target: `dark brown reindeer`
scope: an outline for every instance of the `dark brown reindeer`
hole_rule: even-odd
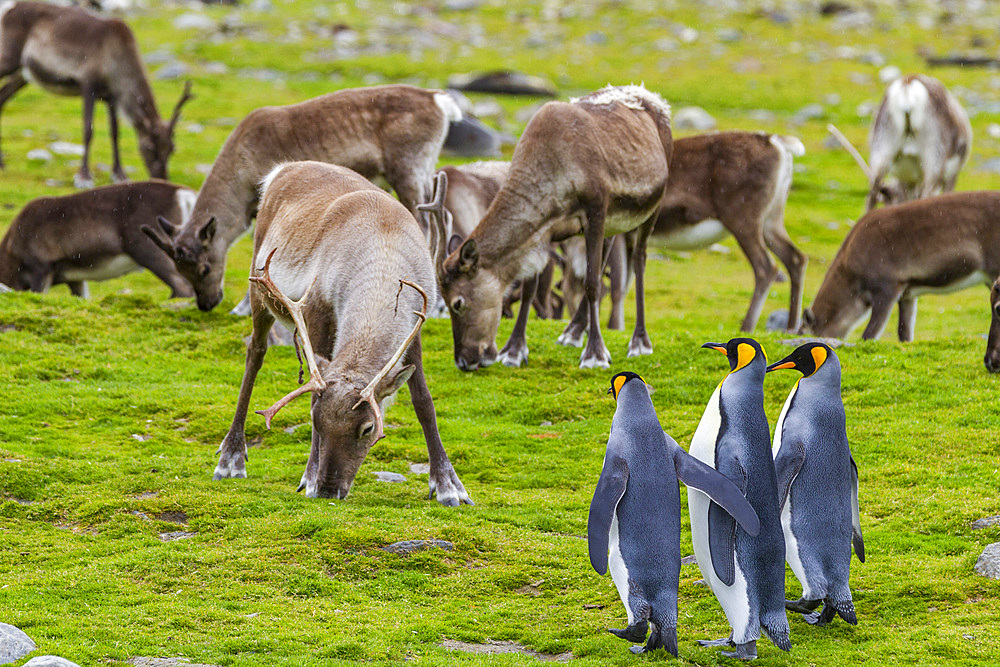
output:
[[[173,134],[182,106],[191,98],[189,81],[168,122],[161,119],[132,31],[119,19],[98,16],[78,7],[54,5],[40,2],[7,2],[0,5],[0,79],[7,78],[0,90],[0,113],[7,101],[30,81],[51,92],[83,97],[83,136],[84,154],[80,168],[73,180],[77,187],[91,187],[93,183],[89,167],[94,103],[99,99],[107,104],[113,161],[112,176],[115,181],[127,181],[119,156],[117,112],[119,108],[137,131],[140,154],[151,177],[166,179],[168,160],[174,149]]]
[[[470,371],[493,363],[497,357],[495,339],[499,324],[504,290],[513,280],[535,277],[548,263],[550,243],[582,232],[586,238],[587,260],[586,295],[558,342],[581,346],[585,330],[589,336],[580,363],[581,368],[610,366],[610,356],[601,336],[597,310],[606,237],[642,226],[636,252],[637,319],[628,355],[652,353],[644,319],[643,290],[646,240],[652,227],[652,218],[665,191],[672,139],[668,106],[656,95],[639,86],[609,87],[570,103],[548,102],[532,118],[515,148],[508,179],[491,204],[484,218],[466,240],[455,236],[449,242],[450,254],[443,264],[442,289],[451,314],[457,367]],[[504,347],[511,356],[520,357],[527,341],[513,339]]]
[[[291,160],[315,160],[345,166],[368,178],[383,176],[412,214],[418,215],[417,205],[430,199],[437,159],[452,121],[462,118],[457,105],[446,93],[401,84],[336,91],[292,106],[258,108],[243,119],[226,140],[198,194],[198,200],[190,217],[179,225],[160,219],[159,227],[146,230],[175,261],[180,272],[193,284],[201,310],[211,310],[222,300],[226,254],[230,245],[250,227],[258,206],[258,183],[276,164]]]
[[[311,379],[263,412],[268,428],[275,413],[299,395],[312,393],[312,445],[300,486],[307,496],[345,498],[369,449],[383,436],[385,402],[406,382],[427,443],[430,466],[430,492],[445,506],[472,502],[447,457],[438,432],[434,407],[422,370],[420,329],[429,302],[436,294],[434,269],[422,230],[410,213],[394,198],[349,169],[318,162],[295,162],[275,168],[263,181],[261,203],[255,234],[250,296],[253,331],[247,351],[246,367],[232,424],[222,443],[214,478],[246,477],[245,422],[254,382],[267,348],[267,335],[276,318],[298,334]]]
[[[894,306],[899,305],[898,338],[904,342],[912,340],[915,325],[917,297],[922,293],[953,291],[978,284],[993,285],[1000,274],[1000,191],[949,193],[873,210],[860,219],[848,234],[828,270],[812,305],[803,313],[804,329],[822,337],[844,338],[870,313],[871,317],[862,335],[862,339],[876,339],[882,334]],[[990,343],[985,364],[992,370],[1000,358]]]
[[[991,318],[991,324],[988,336],[987,347],[987,351],[984,359],[984,363],[987,369],[993,373],[1000,373],[1000,277],[993,284],[990,296]]]
[[[196,194],[188,188],[159,180],[153,180],[110,185],[59,197],[44,197],[31,201],[18,213],[0,244],[0,281],[14,289],[44,292],[54,284],[66,283],[74,295],[87,296],[87,280],[105,280],[147,268],[171,288],[171,297],[193,297],[193,289],[176,270],[172,261],[140,229],[143,223],[159,215],[180,216],[190,213]]]

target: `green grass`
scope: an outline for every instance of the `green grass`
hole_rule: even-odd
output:
[[[405,388],[387,417],[387,437],[371,451],[346,502],[308,499],[295,492],[308,453],[308,427],[284,431],[309,420],[306,400],[288,406],[268,432],[255,414],[248,422],[249,480],[211,482],[216,450],[232,419],[250,322],[225,314],[244,292],[251,242],[243,238],[230,252],[225,301],[212,314],[200,313],[190,301],[167,301],[168,289],[147,273],[91,286],[93,299],[80,302],[59,286],[48,295],[0,294],[0,620],[22,627],[48,653],[86,664],[122,664],[132,656],[181,656],[216,665],[443,664],[530,665],[535,659],[516,655],[485,657],[447,651],[441,641],[512,640],[549,654],[571,651],[581,666],[672,660],[662,654],[637,659],[604,628],[621,626],[625,615],[611,580],[591,571],[586,554],[586,519],[614,406],[605,392],[612,373],[631,368],[648,379],[663,427],[686,447],[726,362],[698,345],[735,336],[753,287],[749,267],[732,240],[729,254],[653,252],[647,299],[654,355],[626,361],[627,332],[605,332],[614,363],[610,371],[577,370],[579,350],[554,345],[563,323],[530,321],[528,367],[460,373],[452,362],[448,321],[429,321],[424,332],[425,364],[446,449],[477,506],[452,509],[427,500],[426,476],[409,473],[409,463],[426,461],[426,449]],[[805,142],[785,220],[792,238],[809,256],[806,304],[863,202],[864,178],[845,152],[824,147],[825,123],[834,122],[862,148],[868,121],[854,110],[882,96],[876,66],[830,55],[839,47],[879,52],[905,71],[923,69],[917,46],[939,53],[971,51],[974,38],[995,35],[997,11],[921,29],[916,19],[926,9],[878,5],[874,28],[844,31],[807,9],[790,24],[775,23],[754,2],[733,13],[691,3],[567,3],[563,18],[552,17],[553,5],[490,1],[474,12],[436,12],[442,4],[275,2],[271,13],[242,12],[241,28],[216,41],[174,29],[172,20],[189,9],[167,4],[128,17],[146,53],[169,47],[191,68],[197,98],[186,107],[170,169],[174,180],[196,187],[234,123],[257,105],[290,103],[369,80],[442,85],[451,73],[507,67],[548,76],[566,98],[607,84],[643,81],[678,107],[701,104],[725,127],[793,133]],[[908,664],[981,666],[1000,654],[1000,585],[971,571],[977,557],[1000,529],[971,530],[970,521],[998,512],[1000,437],[996,379],[981,366],[989,314],[985,289],[921,299],[915,343],[867,342],[840,349],[849,437],[860,469],[862,522],[869,562],[853,564],[853,587],[860,625],[813,628],[792,617],[792,654],[760,642],[760,665]],[[29,164],[24,154],[57,139],[79,141],[80,103],[28,87],[4,108],[3,137],[7,168],[0,183],[0,230],[32,197],[70,190],[75,159]],[[733,664],[693,641],[727,634],[726,617],[694,566],[681,572],[679,634],[681,661],[698,665]],[[265,406],[292,388],[298,367],[292,349],[270,350],[257,382],[252,407]],[[976,140],[959,189],[993,188],[997,179],[977,166],[1000,153],[1000,143],[985,132],[994,117],[983,112],[972,117]],[[991,102],[1000,100],[995,72],[946,68],[932,73]],[[341,22],[361,35],[355,58],[321,58],[332,42],[323,30]],[[449,539],[456,549],[398,557],[379,548],[399,539]],[[768,376],[764,406],[773,425],[795,373]],[[167,113],[181,92],[180,81],[153,81],[161,109]],[[700,31],[698,41],[665,50],[656,45],[684,25]],[[94,162],[110,162],[104,116],[97,112]],[[827,117],[796,126],[795,111],[824,101]],[[246,69],[274,69],[288,76],[279,84],[239,77]],[[123,156],[143,176],[132,131],[123,130]],[[781,335],[757,333],[773,360],[787,353]],[[774,286],[764,312],[787,306],[787,283]],[[412,26],[436,38],[415,49],[399,26]],[[404,473],[404,485],[377,482],[377,469]],[[514,132],[513,112],[535,100],[501,99]],[[195,537],[164,543],[159,533],[184,529]],[[189,517],[184,527],[156,517],[178,510]],[[738,28],[740,40],[719,43],[716,32]],[[212,6],[206,12],[222,23],[234,10]],[[685,508],[681,552],[692,552]],[[297,44],[285,39],[292,21],[304,35]],[[213,61],[227,64],[227,75],[209,74]],[[607,38],[603,45],[587,38],[597,29]],[[789,574],[789,598],[800,590]]]

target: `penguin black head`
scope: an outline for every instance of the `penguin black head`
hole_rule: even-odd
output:
[[[783,369],[793,369],[802,372],[805,377],[809,377],[819,370],[828,359],[835,354],[828,345],[818,341],[804,344],[796,349],[785,358],[772,364],[767,367],[767,372]]]
[[[757,358],[761,358],[766,366],[767,360],[766,354],[759,342],[750,338],[741,337],[730,339],[727,344],[709,342],[702,345],[703,348],[714,349],[727,355],[731,368],[731,372],[735,372],[747,366]]]
[[[619,373],[612,377],[611,386],[608,390],[608,394],[611,394],[617,400],[623,386],[630,380],[636,379],[645,384],[644,380],[637,374],[629,371]]]

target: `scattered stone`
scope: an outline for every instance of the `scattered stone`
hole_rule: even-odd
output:
[[[994,157],[983,161],[980,163],[979,168],[980,170],[987,171],[993,173],[1000,173],[1000,158]]]
[[[286,427],[282,430],[287,434],[293,434],[298,429],[305,426],[309,426],[309,423],[301,423],[292,426]]]
[[[534,116],[544,103],[536,103],[519,109],[514,113],[514,118],[517,123],[526,124]]]
[[[671,120],[671,125],[673,129],[682,130],[692,130],[704,132],[717,128],[717,120],[703,108],[694,106],[680,108],[673,112]]]
[[[405,483],[407,480],[405,476],[399,473],[384,471],[377,471],[373,473],[379,481],[394,483]]]
[[[834,0],[830,0],[822,4],[819,11],[820,15],[826,17],[834,16],[839,14],[856,12],[855,8],[845,3]]]
[[[461,74],[453,75],[448,81],[448,87],[464,91],[516,95],[530,95],[548,97],[555,97],[557,93],[555,86],[549,81],[541,77],[510,71],[496,71],[483,74]]]
[[[444,153],[455,156],[468,157],[499,157],[501,153],[502,135],[484,124],[478,119],[470,115],[466,115],[459,121],[450,123],[449,130],[443,148]]]
[[[158,50],[147,53],[143,55],[143,59],[147,66],[150,65],[162,65],[173,61],[177,58],[172,52],[166,49],[158,49]]]
[[[833,22],[833,28],[838,31],[857,30],[870,28],[873,24],[873,18],[868,12],[860,11],[855,11],[837,15]]]
[[[995,526],[1000,526],[1000,514],[995,516],[987,517],[973,521],[971,525],[974,530],[983,529]]]
[[[816,103],[807,105],[796,112],[791,121],[796,124],[803,124],[806,122],[823,118],[826,116],[826,112],[824,108],[821,104]]]
[[[174,29],[183,30],[194,30],[211,31],[216,28],[215,21],[205,15],[196,13],[186,13],[176,18],[173,22]]]
[[[159,492],[153,491],[146,491],[134,496],[138,499],[148,499],[157,497],[159,494]]]
[[[0,664],[12,663],[34,651],[37,647],[28,635],[15,626],[0,622]]]
[[[76,663],[58,656],[47,655],[45,656],[38,656],[34,657],[23,665],[23,667],[81,667]]]
[[[767,331],[784,331],[787,327],[789,316],[789,310],[777,310],[770,313],[767,318],[765,326]]]
[[[203,69],[206,74],[217,75],[226,75],[229,71],[229,67],[223,62],[214,61],[204,64]]]
[[[696,555],[689,555],[681,558],[680,564],[683,566],[688,565],[697,564]]]
[[[82,145],[74,143],[62,141],[57,141],[49,144],[48,148],[53,154],[63,156],[69,156],[82,157],[84,154],[84,148]]]
[[[696,29],[688,26],[685,26],[678,31],[677,31],[676,35],[682,44],[691,44],[697,41],[700,35]]]
[[[477,9],[482,5],[482,0],[445,0],[442,8],[447,11],[469,11]]]
[[[834,349],[841,347],[853,347],[854,343],[848,343],[840,339],[835,338],[815,337],[801,337],[797,338],[780,340],[780,344],[797,347],[806,343],[815,342],[822,342]]]
[[[263,13],[273,11],[273,5],[271,0],[252,0],[248,6],[248,10],[252,12],[258,12]]]
[[[149,440],[150,436],[143,435],[137,434],[132,434],[131,437],[137,441],[140,442],[144,442]]]
[[[880,69],[878,75],[880,81],[884,84],[888,84],[897,79],[902,75],[900,68],[894,65],[889,65]]]
[[[193,134],[199,134],[204,132],[205,127],[202,123],[193,122],[185,124],[184,128],[186,132]]]
[[[547,427],[552,426],[552,422],[547,420],[540,423],[541,428],[542,427]]]
[[[179,61],[174,61],[161,67],[155,72],[154,77],[159,80],[173,80],[181,78],[189,74],[190,68],[185,64]]]
[[[719,41],[725,43],[730,43],[740,41],[743,37],[743,32],[737,29],[721,29],[716,32],[716,36]]]
[[[177,510],[171,510],[160,513],[155,517],[159,521],[182,524],[187,524],[189,517],[185,512]]]
[[[40,147],[39,149],[34,149],[29,151],[26,156],[29,161],[48,162],[53,161],[53,154],[49,151]]]
[[[448,541],[437,539],[429,540],[409,540],[396,542],[381,548],[381,550],[391,553],[402,554],[409,554],[435,548],[439,548],[448,551],[454,550],[454,544]]]
[[[606,34],[598,30],[595,30],[584,36],[584,43],[590,45],[603,45],[607,43],[608,39]]]
[[[761,123],[771,123],[776,121],[777,117],[773,111],[766,109],[756,109],[748,111],[748,117],[752,120]]]
[[[573,657],[573,653],[568,651],[560,654],[551,654],[535,651],[515,642],[507,640],[499,641],[487,639],[484,643],[475,644],[456,640],[444,640],[440,645],[447,649],[482,655],[520,654],[533,657],[540,661],[549,662],[569,662]]]
[[[704,579],[698,579],[692,584],[695,586],[709,587],[707,581]]]
[[[214,665],[199,663],[191,663],[189,659],[181,657],[164,658],[150,657],[132,657],[126,661],[135,667],[219,667]]]
[[[993,579],[1000,579],[1000,542],[989,544],[978,559],[974,568],[977,573],[983,576]]]
[[[430,470],[430,467],[429,463],[410,463],[409,469],[412,474],[416,474],[420,475],[425,474],[429,474]]]
[[[193,538],[197,533],[189,531],[170,531],[161,533],[158,536],[161,541],[168,542],[184,539]]]
[[[601,609],[605,608],[606,605],[602,604],[585,604],[584,603],[583,608],[589,610],[597,609]]]

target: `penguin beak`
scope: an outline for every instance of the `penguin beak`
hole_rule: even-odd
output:
[[[718,343],[709,342],[700,346],[703,348],[713,349],[727,355],[728,356],[727,348],[726,345]]]
[[[770,372],[774,370],[789,369],[797,369],[796,365],[794,361],[790,361],[782,360],[770,365],[766,368],[766,372]]]

